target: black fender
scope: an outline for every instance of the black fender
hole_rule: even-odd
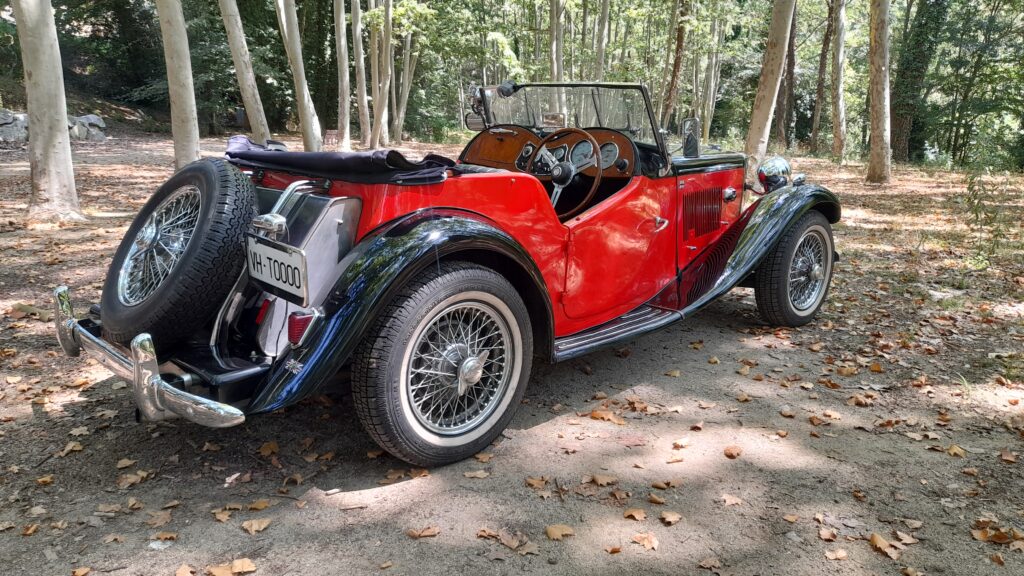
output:
[[[475,256],[475,261],[485,265],[491,260],[513,261],[520,267],[519,276],[541,294],[539,312],[547,315],[545,330],[552,330],[552,314],[546,286],[537,265],[517,241],[486,218],[474,213],[450,209],[425,209],[399,218],[380,227],[360,241],[345,257],[343,270],[323,307],[323,315],[304,345],[276,361],[265,381],[260,385],[246,409],[247,413],[267,412],[293,404],[315,392],[334,377],[349,359],[383,309],[409,281],[429,266],[460,252]]]
[[[837,223],[841,217],[841,206],[837,195],[818,185],[808,184],[797,186],[786,186],[764,196],[753,208],[721,275],[709,290],[693,302],[687,305],[682,312],[683,318],[691,315],[744,280],[753,272],[791,226],[811,209],[822,211],[830,223]]]

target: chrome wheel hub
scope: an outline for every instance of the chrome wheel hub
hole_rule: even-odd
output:
[[[504,396],[513,373],[514,355],[512,334],[507,320],[490,304],[474,301],[462,301],[448,305],[422,322],[414,334],[404,385],[413,415],[422,426],[433,433],[443,435],[458,435],[473,429],[492,415]]]
[[[135,306],[147,299],[166,279],[182,257],[198,225],[201,207],[201,192],[196,186],[188,185],[176,190],[160,203],[137,232],[119,272],[117,291],[120,302],[127,306]]]
[[[789,286],[788,290],[791,304],[798,311],[805,311],[814,307],[822,297],[827,284],[827,259],[830,255],[826,253],[827,243],[821,232],[815,229],[809,229],[801,239],[794,254],[789,273]]]

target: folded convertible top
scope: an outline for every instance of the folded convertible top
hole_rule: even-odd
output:
[[[355,152],[292,152],[269,149],[253,142],[244,136],[235,136],[229,139],[226,156],[229,161],[240,166],[285,171],[304,175],[358,183],[389,183],[403,185],[428,184],[445,180],[447,170],[455,165],[455,161],[439,155],[429,154],[420,162],[409,160],[397,150],[390,149]]]

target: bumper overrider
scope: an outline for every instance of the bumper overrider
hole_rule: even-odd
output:
[[[54,289],[55,322],[57,337],[65,355],[77,357],[83,349],[113,373],[131,383],[139,417],[144,420],[162,420],[178,416],[205,426],[219,428],[237,425],[245,421],[245,414],[236,407],[193,394],[176,387],[161,376],[152,337],[147,333],[141,333],[132,340],[128,352],[102,339],[96,323],[86,320],[80,321],[75,318],[70,294],[66,285]],[[196,377],[186,373],[179,378],[186,383]]]

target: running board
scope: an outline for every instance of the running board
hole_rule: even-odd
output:
[[[639,336],[666,326],[683,318],[679,311],[659,308],[645,304],[621,317],[582,332],[556,339],[554,345],[554,361],[558,362],[584,355],[601,348],[633,339]]]

